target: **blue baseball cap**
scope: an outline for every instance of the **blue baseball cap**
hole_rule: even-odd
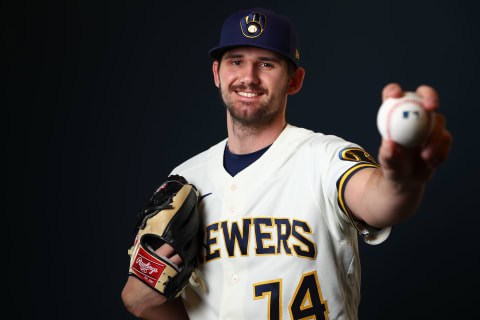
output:
[[[299,48],[297,35],[293,24],[289,18],[285,16],[266,9],[254,8],[255,9],[242,10],[230,16],[225,20],[221,30],[219,45],[209,50],[209,55],[215,59],[220,59],[223,54],[228,50],[235,47],[250,46],[261,48],[275,52],[287,58],[298,67],[300,58],[299,53]]]

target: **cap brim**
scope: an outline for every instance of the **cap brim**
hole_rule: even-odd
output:
[[[296,67],[300,67],[298,61],[287,55],[285,53],[265,45],[257,44],[251,44],[239,43],[237,44],[231,44],[223,46],[216,47],[209,50],[208,52],[210,56],[214,59],[218,60],[222,57],[225,52],[231,49],[241,47],[255,47],[268,50],[276,53],[286,58],[290,61],[293,62]]]

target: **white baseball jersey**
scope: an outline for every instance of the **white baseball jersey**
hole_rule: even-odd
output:
[[[358,146],[334,136],[329,136],[288,125],[267,151],[256,161],[233,177],[226,172],[223,165],[223,156],[226,144],[225,140],[187,161],[172,172],[181,175],[197,187],[201,194],[200,211],[205,234],[205,245],[200,270],[207,289],[188,287],[182,296],[190,319],[240,319],[244,320],[263,319],[356,319],[360,295],[360,264],[357,240],[357,231],[363,234],[367,242],[378,243],[387,238],[390,230],[377,230],[351,218],[343,200],[343,191],[348,178],[357,170],[368,167],[377,167],[373,159]]]

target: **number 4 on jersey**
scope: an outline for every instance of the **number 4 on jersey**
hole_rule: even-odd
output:
[[[289,311],[291,319],[314,319],[319,320],[321,319],[328,320],[328,304],[323,300],[317,275],[315,271],[303,275],[298,285],[295,293],[289,305]],[[268,296],[268,311],[270,320],[282,320],[282,314],[281,279],[254,284],[254,299],[261,299]]]

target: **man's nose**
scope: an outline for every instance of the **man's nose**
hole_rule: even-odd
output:
[[[259,82],[258,70],[256,65],[252,63],[253,64],[246,64],[242,70],[241,76],[240,79],[241,83],[246,84],[244,85],[254,84],[258,84]]]

